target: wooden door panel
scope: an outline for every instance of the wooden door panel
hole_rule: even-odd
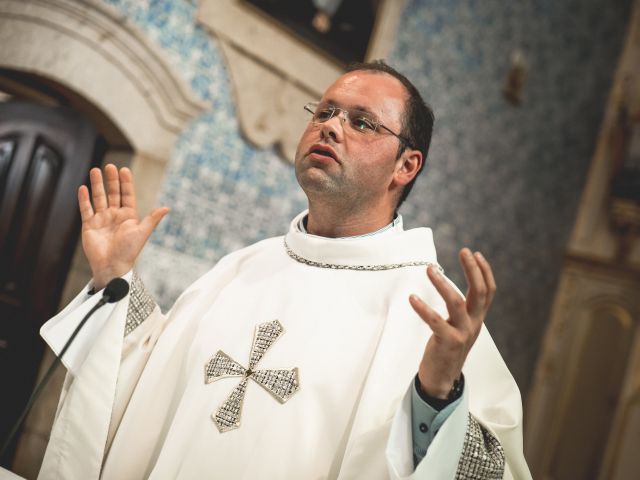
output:
[[[77,188],[87,181],[89,168],[100,165],[105,149],[105,143],[90,123],[73,111],[63,108],[50,108],[22,102],[0,103],[0,385],[10,386],[5,396],[3,391],[0,413],[0,439],[4,440],[9,429],[23,406],[31,391],[44,346],[38,334],[40,325],[55,313],[80,231],[80,220],[77,205]],[[9,457],[1,460],[3,465],[9,466]]]
[[[31,150],[34,139],[27,132],[21,133],[16,129],[12,129],[6,132],[6,136],[12,137],[14,141],[14,150],[12,160],[8,166],[7,179],[0,191],[0,252],[6,253],[6,244],[11,226],[19,200],[19,194],[21,187],[28,165],[28,156],[27,152]],[[0,119],[0,136],[5,136],[3,130]]]
[[[0,137],[0,192],[4,191],[9,171],[16,147],[16,139],[10,136]],[[0,194],[0,203],[2,197]],[[2,214],[2,210],[0,210],[0,215]]]
[[[18,202],[14,211],[10,227],[5,235],[5,244],[2,250],[11,257],[4,258],[5,271],[0,274],[0,291],[8,294],[7,287],[13,290],[23,291],[31,282],[30,274],[35,271],[36,257],[32,254],[39,251],[43,236],[50,213],[52,204],[63,167],[60,155],[41,138],[34,143],[34,154],[28,162],[28,167],[18,195]]]

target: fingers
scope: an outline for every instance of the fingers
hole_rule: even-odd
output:
[[[88,188],[83,184],[78,191],[78,201],[82,222],[86,222],[92,217],[94,213],[90,200]]]
[[[467,293],[467,310],[471,316],[481,314],[486,310],[487,305],[488,287],[477,259],[468,248],[464,248],[460,251],[459,258],[469,287]]]
[[[430,307],[416,295],[412,294],[409,298],[409,302],[414,310],[429,326],[435,335],[440,336],[444,336],[451,327],[437,312]]]
[[[458,325],[461,321],[467,317],[466,304],[465,300],[449,283],[443,275],[434,268],[430,266],[427,269],[427,275],[430,280],[438,292],[444,300],[450,316],[450,321]]]
[[[106,181],[106,193],[103,181],[103,175],[99,168],[93,168],[90,172],[90,178],[93,206],[96,212],[104,210],[108,207],[120,208],[121,206],[136,209],[136,199],[133,180],[133,176],[130,170],[126,167],[119,170],[112,164],[107,164],[104,169],[104,177]]]
[[[127,168],[120,168],[120,186],[121,198],[122,206],[131,208],[135,210],[136,208],[136,199],[134,187],[133,178],[131,171]]]
[[[147,216],[141,221],[141,226],[147,231],[147,235],[150,235],[164,217],[169,211],[169,208],[165,207],[161,207],[155,209]]]
[[[120,181],[118,173],[118,169],[113,164],[109,164],[104,167],[107,187],[107,193],[108,203],[110,207],[118,208],[121,206],[120,199]]]
[[[107,207],[107,198],[105,192],[103,183],[102,174],[99,168],[92,168],[90,171],[90,176],[91,190],[94,208],[96,212],[104,211]]]
[[[487,286],[487,304],[491,303],[494,297],[497,288],[493,273],[491,267],[489,263],[480,252],[476,252],[474,255],[477,260],[479,267],[482,272],[485,283]]]

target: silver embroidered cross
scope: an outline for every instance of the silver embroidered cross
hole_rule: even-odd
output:
[[[216,412],[212,413],[212,418],[221,433],[240,427],[240,419],[244,397],[249,378],[251,378],[261,386],[281,403],[285,403],[299,388],[298,369],[255,370],[256,366],[270,346],[285,332],[278,320],[273,321],[260,324],[256,327],[249,363],[250,368],[246,369],[226,354],[220,350],[205,364],[205,384],[211,383],[221,378],[238,376],[243,378]]]

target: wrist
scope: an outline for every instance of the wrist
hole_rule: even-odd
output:
[[[439,411],[458,400],[459,400],[463,393],[464,389],[464,376],[461,372],[459,378],[454,381],[452,386],[445,398],[440,398],[431,396],[422,389],[418,375],[415,376],[415,389],[421,399],[435,410]]]
[[[417,377],[417,385],[418,391],[431,398],[442,400],[447,400],[450,398],[452,391],[456,388],[463,377],[461,370],[454,374],[448,375],[438,378],[430,377],[419,371]]]
[[[113,278],[121,277],[131,270],[133,267],[129,265],[118,265],[118,266],[102,269],[93,273],[92,278],[93,290],[96,291],[102,290]]]

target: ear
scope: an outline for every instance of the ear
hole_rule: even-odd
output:
[[[393,178],[393,183],[398,187],[403,187],[411,181],[419,172],[423,164],[423,157],[421,151],[415,150],[405,149],[400,158],[397,160]]]

